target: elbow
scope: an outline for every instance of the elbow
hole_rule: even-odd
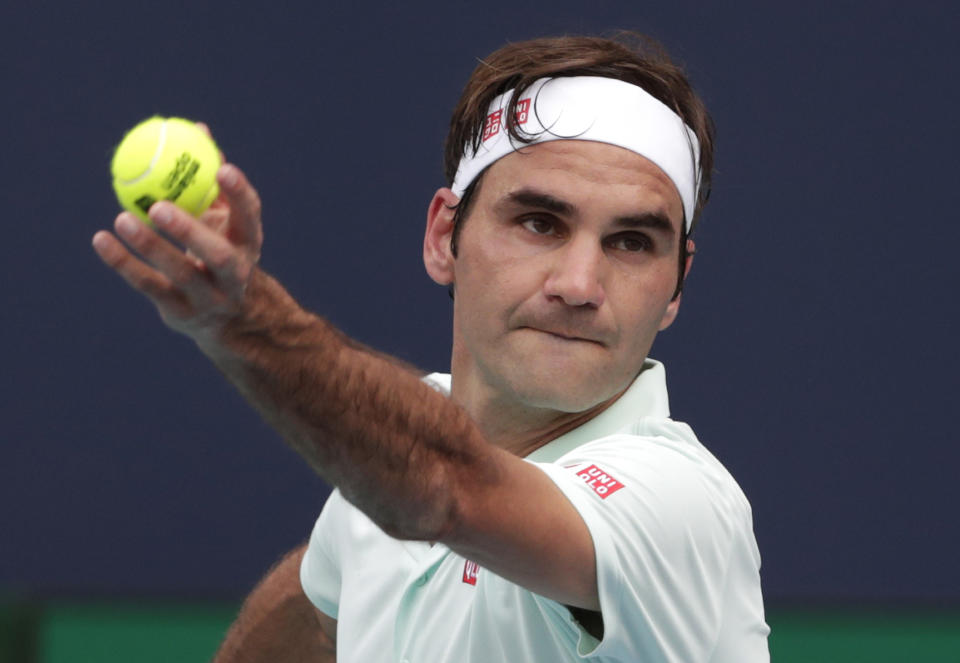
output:
[[[447,502],[424,505],[420,508],[404,509],[403,513],[394,513],[391,517],[375,522],[387,535],[397,539],[414,541],[437,542],[446,541],[455,530],[459,519],[457,515],[458,509],[454,503]]]
[[[448,471],[435,472],[433,479],[425,482],[420,491],[413,495],[398,496],[382,504],[380,509],[376,509],[377,517],[371,517],[376,525],[388,535],[396,539],[416,541],[437,542],[447,541],[457,529],[464,513],[460,492],[456,489]]]

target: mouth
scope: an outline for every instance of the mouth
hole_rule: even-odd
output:
[[[604,343],[594,338],[581,336],[560,331],[526,326],[521,329],[528,329],[537,332],[568,342],[577,342],[593,344],[601,347],[605,347]]]

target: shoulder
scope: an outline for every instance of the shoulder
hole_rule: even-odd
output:
[[[649,519],[679,526],[702,533],[717,530],[728,535],[745,527],[752,530],[752,517],[749,503],[737,482],[721,463],[702,445],[688,425],[670,419],[649,417],[642,419],[623,431],[583,444],[543,469],[557,482],[559,476],[574,485],[582,482],[577,491],[588,497],[600,498],[606,509],[617,510],[618,505],[628,512],[638,509]]]
[[[759,560],[754,542],[749,504],[734,478],[698,440],[688,425],[663,418],[646,418],[614,434],[585,443],[553,462],[538,464],[579,511],[592,536],[596,553],[598,586],[605,629],[603,641],[591,654],[625,660],[663,659],[665,650],[677,654],[670,660],[704,660],[724,628],[741,628],[739,623],[724,627],[724,619],[737,620],[725,607],[746,600],[759,604],[759,590],[744,599],[744,587],[759,588]],[[731,565],[736,560],[737,583],[728,582]]]

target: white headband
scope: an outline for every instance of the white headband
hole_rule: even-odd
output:
[[[699,144],[695,134],[676,113],[640,87],[613,78],[584,76],[536,80],[524,93],[516,106],[516,121],[519,132],[533,144],[555,140],[573,139],[602,142],[625,148],[649,159],[669,177],[679,192],[684,210],[686,229],[690,229],[696,204],[699,181]],[[527,145],[512,138],[506,129],[506,113],[514,90],[496,97],[490,104],[479,149],[474,153],[469,144],[458,168],[451,190],[460,197],[471,182],[493,162]]]

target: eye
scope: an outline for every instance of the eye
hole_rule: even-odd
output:
[[[653,248],[653,244],[649,237],[640,233],[624,233],[613,236],[607,242],[612,248],[629,252],[637,252],[648,251]]]
[[[536,235],[553,235],[557,234],[557,230],[555,222],[547,218],[539,216],[527,217],[520,220],[520,225]]]

